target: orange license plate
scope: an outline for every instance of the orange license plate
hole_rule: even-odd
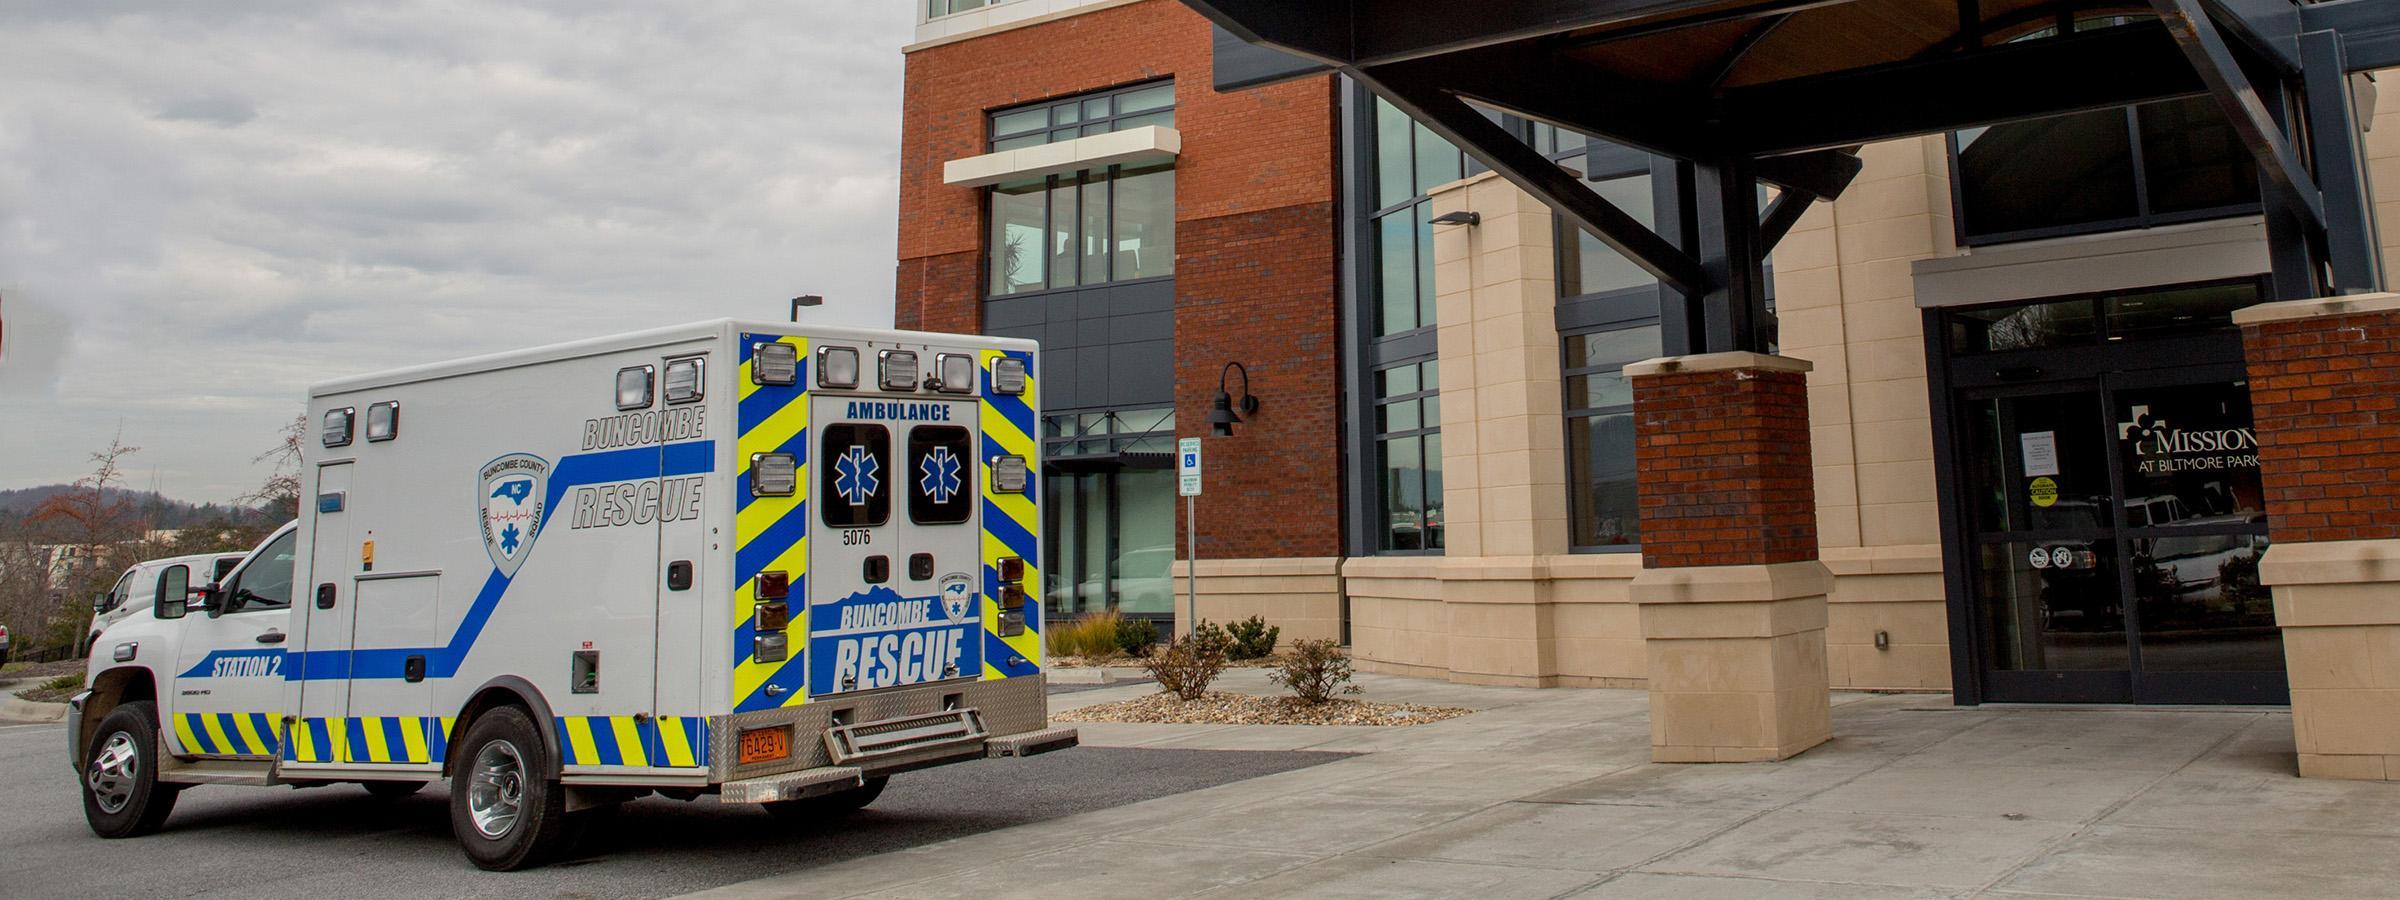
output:
[[[790,732],[783,727],[741,732],[739,743],[739,762],[745,765],[787,758],[791,753]]]

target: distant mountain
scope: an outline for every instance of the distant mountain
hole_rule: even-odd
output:
[[[111,488],[106,495],[111,502],[131,502],[138,512],[137,516],[152,528],[175,529],[211,521],[241,521],[264,516],[259,512],[249,508],[213,502],[197,504],[168,498],[156,492]],[[45,485],[18,489],[0,489],[0,520],[21,518],[51,497],[78,490],[71,485]]]

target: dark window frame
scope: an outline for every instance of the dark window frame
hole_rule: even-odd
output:
[[[1152,116],[1164,112],[1171,119],[1178,107],[1173,98],[1174,79],[1170,77],[1142,81],[1110,88],[993,110],[986,113],[987,150],[998,151],[1001,143],[1035,135],[1047,135],[1061,129],[1074,129],[1079,137],[1086,135],[1094,125],[1111,126],[1093,134],[1110,133],[1120,130],[1114,126],[1127,119]],[[1130,111],[1118,111],[1120,96],[1152,89],[1162,85],[1170,86],[1170,101],[1166,106]],[[1037,109],[1048,111],[1043,125],[1004,133],[998,130],[1000,119]],[[1081,115],[1081,107],[1089,101],[1108,99],[1110,112],[1104,116],[1087,119]],[[1056,110],[1070,107],[1077,110],[1076,120],[1060,123]],[[1062,139],[1054,138],[1040,143],[1054,143]]]
[[[1369,373],[1368,459],[1371,465],[1370,479],[1376,487],[1369,505],[1374,517],[1372,554],[1386,556],[1437,556],[1446,553],[1446,504],[1431,487],[1443,467],[1438,456],[1426,455],[1427,438],[1438,440],[1443,432],[1438,417],[1423,416],[1424,404],[1420,404],[1419,426],[1390,432],[1383,429],[1384,409],[1396,404],[1431,400],[1439,404],[1439,358],[1429,345],[1406,357],[1379,361]],[[1419,451],[1417,492],[1424,502],[1425,515],[1418,520],[1420,540],[1430,532],[1428,521],[1442,522],[1440,546],[1405,548],[1390,546],[1392,510],[1386,503],[1383,487],[1387,445],[1398,440],[1417,440]],[[1419,389],[1407,393],[1384,395],[1373,386],[1385,373],[1405,368],[1418,368]],[[1439,510],[1443,518],[1433,517]]]
[[[893,483],[906,475],[896,471],[891,429],[882,423],[858,421],[826,423],[817,448],[822,467],[817,490],[823,495],[811,499],[818,508],[821,525],[830,529],[876,528],[891,524]],[[840,475],[833,461],[839,454],[827,452],[837,433],[850,433],[844,430],[871,429],[881,437],[882,453],[869,452],[879,466],[878,482],[865,504],[850,504],[845,499],[837,504],[832,498],[840,496],[834,487]],[[863,520],[834,522],[833,513],[837,506],[862,511]],[[881,515],[876,515],[877,501],[881,501]],[[853,439],[848,446],[858,446],[861,442]]]

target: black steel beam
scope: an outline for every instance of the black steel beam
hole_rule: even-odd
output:
[[[1806,192],[1794,190],[1784,190],[1761,216],[1759,243],[1763,253],[1772,251],[1797,223],[1818,198]]]
[[[2400,66],[2400,4],[2385,0],[2332,0],[2304,5],[2301,9],[2301,32],[2336,31],[2342,40],[2346,62],[2352,72],[2369,71]]]
[[[1510,2],[1462,3],[1451,0],[1184,0],[1185,4],[1241,39],[1339,66],[1384,64],[1604,26],[1627,25],[1627,35],[1726,20],[1755,18],[1803,8],[1849,2],[1854,0],[1761,0],[1730,7],[1722,0],[1514,0]]]
[[[1692,112],[1706,107],[1706,95],[1648,84],[1597,71],[1571,59],[1541,56],[1514,46],[1461,51],[1444,57],[1387,64],[1352,71],[1353,77],[1369,82],[1437,85],[1441,91],[1527,118],[1657,154],[1688,158],[1707,152],[1715,143]]]
[[[1848,146],[2004,122],[2200,94],[2207,89],[2172,36],[2155,24],[2140,24],[2007,44],[1952,55],[1881,65],[1724,91],[1715,110],[1730,145],[1760,156]]]
[[[2326,245],[2332,288],[2343,293],[2383,290],[2384,281],[2378,237],[2351,87],[2352,76],[2344,58],[2342,41],[2336,32],[2321,31],[2302,34],[2300,44],[2307,102],[2306,112],[2317,181],[2322,189],[2327,220]]]
[[[1828,199],[1837,198],[1860,172],[1863,164],[1856,154],[1858,147],[1839,150],[1828,150],[1758,159],[1754,165],[1756,178],[1789,190],[1795,190]]]
[[[1697,299],[1703,324],[1704,352],[1752,351],[1765,353],[1770,344],[1765,313],[1765,250],[1757,201],[1758,185],[1750,160],[1731,158],[1693,164],[1693,177],[1699,262],[1711,282],[1708,290],[1695,296],[1687,290],[1686,299]]]
[[[1454,95],[1446,93],[1433,83],[1361,74],[1354,77],[1443,138],[1478,159],[1496,173],[1551,207],[1556,213],[1586,229],[1672,289],[1691,295],[1704,292],[1711,282],[1697,260],[1582,184],[1579,177],[1561,168]]]
[[[2294,146],[2277,123],[2226,42],[2197,0],[2151,0],[2152,6],[2228,118],[2231,127],[2258,160],[2276,201],[2292,205],[2305,224],[2317,229],[2325,228],[2324,200]]]
[[[2299,53],[2300,7],[2294,0],[2203,0],[2204,6],[2222,31],[2262,58],[2270,61],[2288,75],[2297,75],[2301,68]]]
[[[1293,55],[1268,47],[1250,43],[1220,27],[1212,25],[1212,77],[1215,90],[1222,92],[1274,83],[1334,71],[1330,64]]]

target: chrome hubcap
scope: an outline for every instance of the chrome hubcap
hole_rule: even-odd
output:
[[[479,750],[472,765],[468,793],[469,811],[478,831],[485,837],[495,839],[505,836],[513,829],[520,813],[527,774],[522,755],[511,742],[501,740],[488,743]]]
[[[85,778],[88,788],[102,811],[112,815],[122,811],[129,803],[140,772],[140,759],[137,746],[131,734],[120,731],[110,735],[87,767]]]

